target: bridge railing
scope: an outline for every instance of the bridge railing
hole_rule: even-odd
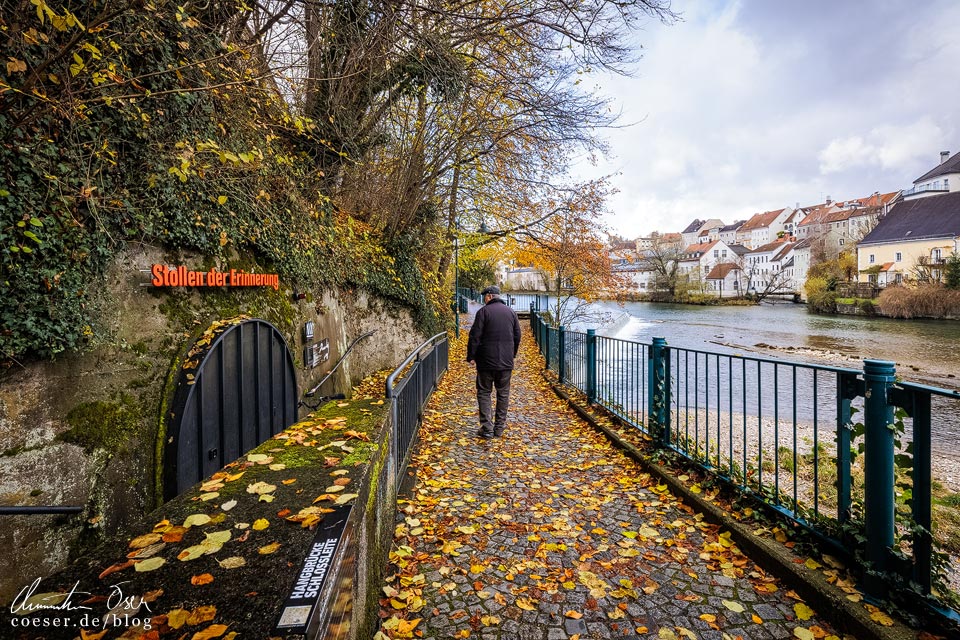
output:
[[[908,585],[918,597],[912,601],[959,625],[960,614],[930,599],[936,573],[931,528],[931,430],[934,417],[960,414],[960,392],[895,380],[894,363],[867,359],[862,370],[671,347],[660,337],[647,344],[549,326],[541,313],[531,312],[531,329],[549,370],[556,371],[560,382],[582,392],[589,403],[599,405],[650,436],[657,447],[672,450],[761,501],[818,536],[834,551],[866,567],[862,587],[871,596],[884,597],[898,585]],[[868,532],[859,543],[849,531]]]
[[[391,411],[392,415],[394,459],[397,479],[404,474],[409,460],[410,452],[422,419],[424,406],[449,366],[449,345],[447,333],[439,333],[416,348],[388,377],[385,384],[385,396],[392,400]]]

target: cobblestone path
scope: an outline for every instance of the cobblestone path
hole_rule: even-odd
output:
[[[531,336],[526,332],[513,378],[509,425],[503,437],[490,440],[478,439],[473,366],[464,362],[466,331],[451,345],[450,368],[430,402],[412,463],[418,472],[412,494],[401,500],[394,549],[381,607],[382,626],[377,638],[496,638],[526,640],[633,638],[747,639],[836,638],[831,628],[784,586],[742,554],[716,526],[709,525],[578,417],[547,387],[540,374],[541,364]]]

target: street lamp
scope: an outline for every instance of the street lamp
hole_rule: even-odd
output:
[[[459,319],[461,298],[459,291],[459,231],[460,233],[459,219],[455,223],[455,234],[454,239],[455,254],[454,258],[455,264],[455,283],[453,302],[453,308],[455,319],[455,337],[459,339],[460,331],[460,323]],[[488,227],[482,219],[477,232],[485,235],[489,233]]]

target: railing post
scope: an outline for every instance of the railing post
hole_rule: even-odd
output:
[[[546,370],[549,371],[550,369],[551,358],[550,347],[550,328],[548,325],[545,330],[544,337],[545,337],[544,344],[544,354],[545,358]]]
[[[894,382],[895,366],[893,362],[878,360],[864,360],[865,397],[864,406],[865,440],[865,500],[865,528],[867,540],[866,559],[869,564],[864,585],[868,594],[880,598],[885,597],[887,590],[885,575],[888,553],[894,542],[895,511],[894,494],[894,432],[890,427],[894,418],[894,411],[887,398],[888,389]]]
[[[564,384],[565,372],[565,329],[561,324],[558,328],[558,380],[560,385]]]
[[[851,400],[858,395],[856,386],[857,380],[848,375],[841,374],[838,379],[837,403],[837,520],[841,523],[847,522],[851,516],[852,503],[851,448],[852,422]]]
[[[664,338],[654,337],[651,345],[648,374],[648,388],[650,392],[648,399],[648,413],[649,419],[655,428],[651,434],[658,446],[664,447],[669,445],[670,436],[669,431],[669,382],[667,378],[667,361],[668,355],[667,344]]]
[[[596,402],[597,386],[597,368],[596,345],[596,337],[594,329],[587,329],[586,356],[587,364],[586,379],[586,386],[587,400],[588,404],[593,404]]]

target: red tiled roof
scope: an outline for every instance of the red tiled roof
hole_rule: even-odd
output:
[[[885,263],[881,266],[880,271],[884,272],[888,271],[893,267],[894,263],[895,262],[888,262],[886,263]]]
[[[783,208],[779,210],[771,211],[756,214],[752,217],[737,230],[739,231],[745,231],[767,227],[769,227],[784,210]]]
[[[706,277],[709,280],[725,279],[730,272],[737,270],[741,270],[737,264],[728,262],[715,265]]]
[[[696,253],[701,255],[710,249],[717,244],[717,241],[710,241],[712,242],[701,243],[689,246],[683,251],[684,255]]]

